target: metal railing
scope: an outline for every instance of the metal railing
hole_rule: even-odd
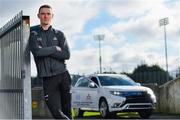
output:
[[[142,72],[134,73],[133,75],[129,76],[135,81],[143,84],[156,83],[159,85],[161,85],[167,82],[167,74],[166,76],[167,73],[163,71],[146,71]],[[173,80],[173,77],[170,75],[168,75],[169,76],[168,81]]]
[[[18,14],[0,29],[0,119],[30,119],[32,118],[31,99],[31,86],[30,61],[30,53],[28,49],[28,43],[29,35],[30,31],[29,16],[23,16],[23,12],[22,11]]]

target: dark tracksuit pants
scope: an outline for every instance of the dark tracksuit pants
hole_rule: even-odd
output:
[[[70,119],[72,118],[71,113],[71,92],[70,94],[71,79],[69,74],[67,70],[66,72],[62,73],[59,74],[54,76],[48,77],[43,77],[43,82],[44,94],[45,100],[50,111],[55,119]]]

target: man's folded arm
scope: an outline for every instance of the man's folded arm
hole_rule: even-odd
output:
[[[42,48],[38,43],[34,36],[32,34],[29,39],[29,47],[31,51],[35,57],[44,57],[52,55],[54,53],[56,53],[56,47],[55,46],[47,47]]]
[[[70,52],[69,47],[66,40],[64,42],[63,48],[62,46],[61,51],[56,50],[56,52],[50,55],[52,57],[59,60],[66,60],[70,58]]]

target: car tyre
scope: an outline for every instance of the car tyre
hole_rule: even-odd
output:
[[[111,115],[110,114],[107,102],[105,99],[101,99],[99,105],[99,111],[102,118],[107,118]]]
[[[79,108],[72,108],[74,109],[74,113],[76,118],[83,117],[84,111]]]
[[[150,118],[151,114],[152,114],[152,110],[142,110],[144,111],[140,111],[138,112],[140,117],[144,119],[146,119]]]

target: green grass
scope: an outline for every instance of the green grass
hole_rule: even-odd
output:
[[[98,112],[85,112],[83,116],[99,116],[101,114]]]
[[[139,114],[136,112],[120,112],[116,114],[119,116],[127,117],[130,116],[135,116]],[[84,116],[83,114],[84,117],[93,116],[100,116],[100,113],[98,112],[84,112]],[[73,118],[75,116],[74,112],[72,109]]]

